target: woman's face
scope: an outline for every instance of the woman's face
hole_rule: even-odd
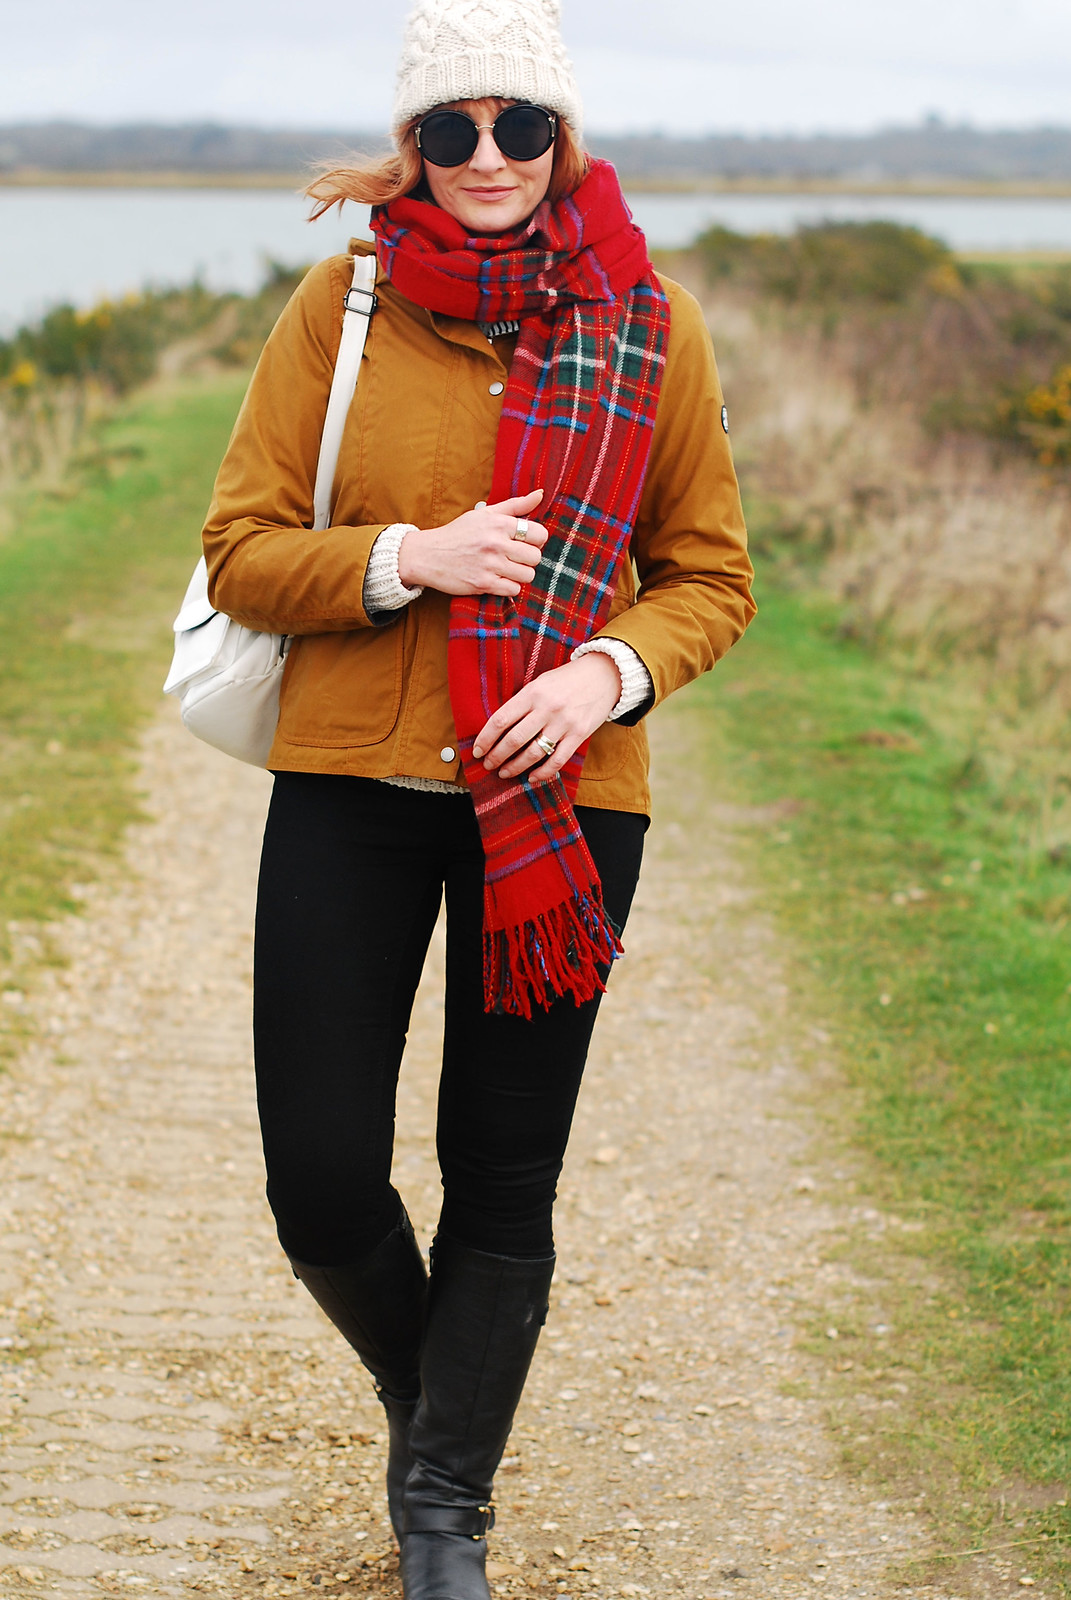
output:
[[[474,101],[459,102],[443,109],[460,110],[480,127],[478,147],[468,163],[451,169],[424,162],[425,180],[436,204],[458,221],[471,234],[500,234],[516,227],[533,213],[547,193],[553,171],[554,144],[545,154],[529,162],[514,161],[503,154],[495,142],[490,126],[503,108],[515,102],[491,98]]]

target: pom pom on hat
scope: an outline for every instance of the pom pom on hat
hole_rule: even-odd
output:
[[[582,106],[576,80],[560,34],[561,0],[418,0],[407,21],[398,76],[392,123],[395,133],[410,119],[445,103],[493,96],[535,103],[562,115],[579,137],[582,127]]]

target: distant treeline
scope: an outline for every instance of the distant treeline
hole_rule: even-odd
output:
[[[684,139],[658,134],[615,137],[591,135],[593,152],[612,160],[622,173],[638,178],[687,180],[705,177],[885,180],[922,179],[1071,181],[1071,127],[984,131],[931,118],[919,126],[883,129],[870,134],[803,137],[716,135]],[[332,129],[270,130],[209,124],[170,126],[147,124],[101,127],[65,122],[0,126],[0,170],[249,173],[297,172],[312,161],[353,149],[379,150],[387,143],[382,131]]]
[[[1071,180],[1071,126],[1001,131],[983,131],[930,119],[920,126],[879,130],[871,134],[798,137],[715,135],[687,140],[658,135],[592,139],[594,150],[631,175],[667,178],[715,175],[727,178],[754,177],[877,181],[921,178],[990,180]]]
[[[0,126],[0,172],[23,169],[85,173],[112,171],[136,172],[275,173],[298,172],[310,162],[348,149],[379,150],[387,145],[384,133],[329,130],[276,130],[226,126],[207,123],[173,126],[147,123],[105,127],[63,122]]]

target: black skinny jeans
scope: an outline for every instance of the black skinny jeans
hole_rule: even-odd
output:
[[[349,776],[277,773],[265,834],[257,909],[254,1012],[258,1100],[268,1174],[268,1195],[284,1250],[299,1260],[322,1266],[352,1264],[374,1249],[397,1223],[400,1202],[391,1180],[397,1078],[414,996],[445,887],[447,910],[447,963],[444,1050],[438,1102],[437,1148],[443,1184],[442,1231],[475,1249],[518,1257],[545,1257],[553,1251],[552,1208],[600,996],[579,1007],[568,997],[526,1019],[484,1014],[482,991],[483,852],[470,798],[414,791]],[[607,909],[623,928],[637,884],[647,817],[583,807],[576,813],[601,876]]]

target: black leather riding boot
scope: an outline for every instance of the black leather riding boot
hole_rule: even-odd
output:
[[[401,1541],[404,1486],[410,1469],[409,1430],[420,1392],[420,1357],[427,1303],[427,1272],[407,1214],[403,1211],[396,1229],[368,1256],[354,1265],[319,1267],[290,1258],[293,1271],[369,1370],[387,1417],[389,1437],[387,1485],[389,1511],[396,1538]]]
[[[406,1484],[402,1571],[405,1600],[490,1600],[486,1576],[486,1535],[494,1521],[491,1499],[493,1478],[502,1457],[547,1310],[555,1258],[528,1260],[484,1254],[441,1235],[433,1246],[430,1307],[421,1366],[422,1391],[409,1434],[413,1465]]]

